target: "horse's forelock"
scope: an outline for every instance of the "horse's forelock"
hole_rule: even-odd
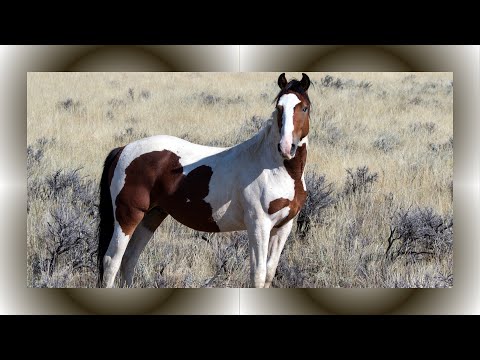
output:
[[[306,99],[310,105],[310,101],[307,90],[306,92],[301,84],[301,82],[295,79],[292,79],[277,95],[274,99],[273,103],[278,103],[279,99],[284,95],[293,92],[299,94],[305,98]]]

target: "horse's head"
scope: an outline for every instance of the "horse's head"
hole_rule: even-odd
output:
[[[299,142],[308,135],[309,130],[310,104],[309,96],[307,92],[310,85],[310,79],[306,74],[302,73],[302,79],[299,81],[294,79],[289,82],[287,82],[284,72],[278,77],[278,84],[281,90],[276,98],[277,116],[278,127],[280,132],[280,140],[278,144],[278,150],[284,159],[292,159],[295,155]]]

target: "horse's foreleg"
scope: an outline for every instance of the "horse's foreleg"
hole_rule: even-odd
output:
[[[272,229],[270,237],[268,253],[268,257],[266,269],[266,275],[265,288],[270,287],[276,272],[279,260],[281,254],[287,239],[291,231],[293,223],[293,219],[281,227],[277,229]]]
[[[134,269],[142,252],[149,241],[152,238],[155,231],[162,222],[168,215],[168,214],[157,208],[154,208],[147,213],[141,222],[137,227],[127,247],[121,263],[121,273],[127,287],[131,287],[133,281]]]
[[[264,287],[265,283],[267,267],[267,261],[269,237],[270,237],[271,224],[269,220],[263,221],[257,219],[246,224],[249,238],[250,266],[250,271],[251,287],[260,288]]]

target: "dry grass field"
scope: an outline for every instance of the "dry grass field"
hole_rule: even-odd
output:
[[[309,196],[282,254],[273,287],[451,287],[453,283],[453,79],[451,73],[308,73],[314,86],[309,89],[312,106],[306,179]],[[104,160],[111,149],[147,135],[168,134],[210,146],[232,146],[253,136],[272,113],[274,106],[272,102],[279,89],[276,83],[279,73],[29,73],[27,88],[27,152],[28,192],[27,211],[28,287],[94,287],[96,283],[96,261],[98,186]],[[216,234],[200,233],[167,218],[158,230],[140,258],[135,277],[136,287],[249,287],[246,232]],[[301,73],[287,73],[287,79],[301,78]]]

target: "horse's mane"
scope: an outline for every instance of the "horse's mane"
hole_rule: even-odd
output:
[[[270,117],[262,126],[258,133],[248,140],[245,142],[248,144],[248,148],[251,152],[256,153],[267,138],[271,131],[273,126],[273,121],[276,117],[276,110],[274,110],[274,111]]]

